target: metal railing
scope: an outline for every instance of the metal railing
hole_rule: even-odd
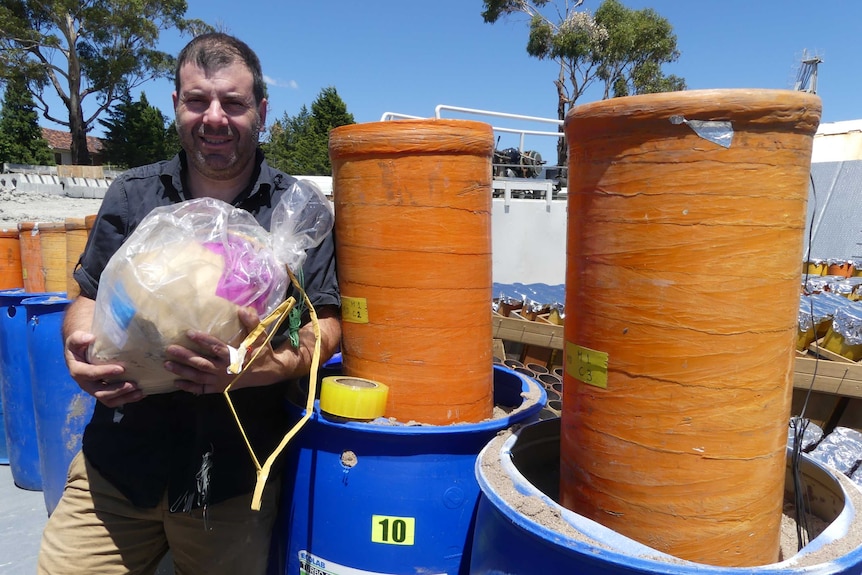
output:
[[[519,138],[518,151],[521,155],[527,153],[525,141],[527,136],[551,137],[558,139],[564,137],[563,132],[559,131],[559,127],[563,125],[563,120],[535,116],[440,104],[435,107],[434,118],[441,119],[456,114],[491,117],[522,122],[543,123],[554,125],[558,130],[552,131],[502,126],[491,124],[495,133],[517,134]],[[507,182],[495,187],[495,195],[502,192],[507,202],[511,197],[511,193],[520,191],[527,192],[527,197],[540,197],[549,201],[553,195],[552,189],[559,188],[559,181],[555,182],[557,186],[547,185],[548,179],[494,177]],[[402,119],[420,119],[424,117],[394,112],[385,112],[381,117],[381,121],[386,121]],[[564,166],[548,165],[543,162],[546,178],[551,171],[556,179],[564,173]],[[523,164],[495,163],[494,168],[524,168]]]
[[[455,112],[459,113],[510,119],[522,121],[555,124],[553,125],[560,126],[564,123],[561,120],[534,116],[501,112],[447,105],[440,104],[435,107],[435,118],[443,118],[443,111]],[[525,152],[524,140],[526,135],[546,136],[559,138],[563,136],[563,132],[555,131],[552,132],[548,131],[501,127],[491,125],[495,132],[511,133],[520,135],[518,151]]]
[[[547,123],[560,126],[564,123],[560,120],[548,118],[478,109],[441,104],[435,107],[435,118],[442,119],[445,111],[476,115],[510,119],[529,122]],[[496,132],[519,134],[519,150],[524,152],[524,140],[527,135],[533,135],[559,138],[563,137],[563,133],[559,131],[547,131],[505,127],[492,125],[492,129]],[[381,121],[388,121],[398,119],[420,119],[424,117],[393,112],[386,112],[381,116]]]

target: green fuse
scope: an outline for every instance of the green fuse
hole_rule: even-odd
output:
[[[294,307],[289,313],[288,317],[289,335],[290,341],[294,348],[298,348],[299,344],[299,329],[301,325],[301,311],[298,307]]]
[[[300,299],[300,300],[295,307],[290,310],[288,317],[288,334],[290,342],[294,348],[299,348],[299,330],[301,326],[301,320],[302,314],[305,308],[304,302]],[[304,291],[304,275],[302,269],[300,269],[297,275],[297,279],[300,288]]]

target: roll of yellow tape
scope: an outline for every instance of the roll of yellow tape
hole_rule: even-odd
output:
[[[320,410],[328,414],[348,419],[361,420],[371,420],[384,415],[388,394],[388,387],[384,384],[366,379],[348,376],[329,376],[322,379],[320,394]]]

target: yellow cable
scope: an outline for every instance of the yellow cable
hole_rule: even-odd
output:
[[[242,343],[253,342],[268,325],[275,322],[264,342],[243,368],[228,385],[223,392],[248,449],[257,472],[257,479],[252,499],[251,509],[256,511],[260,509],[263,490],[274,462],[290,441],[294,437],[310,418],[313,412],[321,347],[321,335],[318,317],[306,293],[289,268],[286,269],[293,284],[299,291],[309,310],[315,341],[309,375],[309,387],[305,413],[302,417],[285,435],[280,443],[266,459],[262,467],[248,439],[234,406],[230,398],[229,391],[256,359],[271,339],[295,303],[294,298],[289,298],[255,328]]]
[[[260,464],[255,454],[230,397],[228,393],[245,372],[246,367],[250,366],[264,350],[267,345],[285,319],[295,303],[295,299],[291,297],[286,300],[258,324],[252,332],[245,338],[240,347],[245,348],[256,341],[259,336],[270,324],[274,324],[272,329],[245,366],[241,366],[240,370],[223,391],[229,407],[257,470],[260,471]]]

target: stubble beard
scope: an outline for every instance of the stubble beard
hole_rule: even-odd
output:
[[[193,168],[206,178],[217,180],[228,180],[238,176],[247,168],[248,162],[253,160],[258,142],[257,136],[260,132],[260,119],[256,118],[250,127],[250,137],[255,138],[250,146],[240,141],[240,146],[234,148],[229,156],[208,157],[199,146],[198,138],[205,133],[203,124],[199,127],[196,134],[192,134],[191,131],[186,132],[180,123],[176,121],[176,127],[183,148],[187,153],[188,159]],[[234,135],[232,130],[230,126],[225,128],[228,136]]]

